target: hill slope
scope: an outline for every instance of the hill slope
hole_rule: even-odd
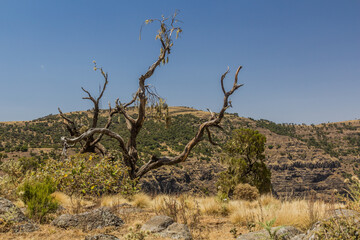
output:
[[[344,187],[343,180],[347,177],[360,174],[359,166],[360,138],[360,121],[353,121],[315,125],[276,124],[266,120],[257,120],[238,117],[234,114],[227,114],[222,123],[225,131],[216,131],[214,140],[223,144],[229,136],[232,130],[243,127],[256,129],[267,137],[267,146],[266,151],[267,163],[271,170],[274,193],[282,197],[302,197],[314,190],[320,198],[330,198],[334,190],[342,192]],[[210,146],[209,142],[204,141],[195,148],[187,163],[174,167],[169,167],[156,171],[150,176],[144,179],[143,188],[150,192],[181,192],[188,191],[208,193],[215,193],[216,174],[225,168],[219,164],[221,148]],[[60,150],[62,146],[60,140],[61,136],[68,135],[58,115],[50,115],[33,121],[0,123],[0,144],[1,158],[9,159],[41,150],[55,149]],[[166,127],[164,123],[151,120],[146,121],[144,128],[139,135],[138,142],[139,150],[143,159],[147,159],[153,154],[162,154],[173,155],[180,151],[187,142],[194,134],[199,124],[209,117],[209,113],[185,107],[171,107],[170,112],[172,119],[170,126]],[[71,118],[76,120],[78,124],[86,126],[90,119],[89,112],[73,112],[66,115]],[[113,120],[112,129],[126,137],[125,122],[123,118],[116,116]],[[103,144],[108,148],[117,149],[117,143],[105,137]],[[106,122],[105,110],[100,120],[100,126]]]

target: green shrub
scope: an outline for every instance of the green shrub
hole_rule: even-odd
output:
[[[264,156],[266,137],[257,131],[249,129],[237,129],[233,131],[231,139],[229,139],[225,146],[225,154],[221,161],[227,165],[227,170],[221,172],[217,183],[219,192],[219,197],[224,199],[233,195],[234,188],[240,183],[247,183],[257,188],[260,193],[266,193],[271,191],[271,173],[265,163],[265,154]]]
[[[19,189],[19,194],[22,201],[26,204],[29,217],[42,223],[46,214],[54,212],[58,208],[58,204],[55,200],[51,195],[56,189],[56,184],[49,178],[47,178],[43,181],[25,181],[23,185]]]
[[[234,191],[232,197],[233,199],[242,200],[254,201],[255,200],[260,196],[259,191],[257,188],[248,184],[238,184],[234,189]]]
[[[136,181],[129,179],[127,169],[123,164],[120,158],[115,159],[103,158],[95,154],[78,154],[65,161],[60,161],[52,159],[48,159],[41,169],[35,172],[34,173],[33,177],[40,179],[49,176],[55,181],[56,181],[58,190],[70,195],[95,196],[100,196],[104,194],[109,194],[120,193],[124,195],[131,195],[137,192]]]

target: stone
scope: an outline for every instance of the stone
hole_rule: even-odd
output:
[[[349,233],[352,237],[352,234],[359,236],[360,232],[356,231],[354,234],[344,230],[348,229],[347,224],[349,223],[356,229],[360,229],[360,213],[357,212],[352,210],[344,209],[336,209],[336,210],[329,211],[330,215],[327,219],[320,221],[316,222],[306,233],[304,237],[302,239],[306,240],[310,239],[311,240],[320,239],[318,236],[319,232],[321,234],[324,230],[324,225],[322,225],[326,222],[336,222],[335,226],[340,226],[344,232]],[[342,221],[343,218],[346,218],[346,220]],[[332,233],[327,233],[330,234]]]
[[[31,232],[35,231],[39,228],[25,216],[23,212],[10,201],[4,198],[0,197],[0,221],[3,222],[9,223],[9,227],[5,228],[7,229],[3,229],[0,231],[6,232],[12,230],[14,233]]]
[[[38,230],[38,226],[33,223],[29,221],[30,222],[26,222],[22,224],[18,224],[13,226],[12,229],[13,232],[16,233],[35,232],[34,231]]]
[[[19,208],[15,206],[12,202],[4,198],[0,197],[0,218],[7,222],[9,221],[16,222],[21,222],[28,221],[28,219]]]
[[[152,233],[156,233],[162,231],[175,222],[174,221],[172,218],[171,218],[167,216],[161,215],[157,216],[152,217],[150,220],[149,220],[141,227],[141,231],[148,231]]]
[[[280,227],[275,227],[271,228],[271,232],[276,234],[276,239],[283,240],[292,240],[298,235],[302,234],[302,232],[294,227],[290,226],[284,226]],[[238,236],[237,240],[259,240],[266,239],[270,238],[270,237],[269,233],[265,230],[259,230],[261,231],[252,232]]]
[[[192,240],[192,236],[188,227],[186,226],[188,225],[177,223],[173,223],[164,230],[158,234],[161,235],[159,236],[166,237],[178,240]]]
[[[296,236],[300,234],[302,234],[302,232],[296,228],[292,226],[283,226],[276,232],[276,236],[280,239],[287,240],[289,240]],[[276,227],[274,230],[275,231]]]
[[[103,208],[96,209],[92,211],[74,215],[64,214],[55,219],[52,223],[52,225],[62,228],[68,228],[72,227],[76,228],[80,228],[84,230],[88,230],[97,229],[109,226],[120,226],[124,223],[122,219],[112,213],[109,208],[101,207]]]
[[[86,240],[120,240],[120,239],[112,235],[101,234],[97,234],[97,235],[90,236],[86,236],[85,239]]]
[[[355,218],[360,216],[360,213],[357,212],[353,210],[345,209],[336,209],[329,212],[330,213],[330,217],[329,218],[335,217],[339,218],[340,216],[340,218],[344,217],[348,218],[347,217]]]

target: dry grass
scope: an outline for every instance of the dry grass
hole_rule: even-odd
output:
[[[274,226],[287,225],[291,225],[304,230],[308,228],[315,222],[326,217],[327,212],[332,209],[342,207],[339,205],[335,205],[323,202],[324,201],[298,200],[284,201],[282,202],[270,196],[263,196],[257,201],[252,202],[242,201],[232,201],[229,203],[231,212],[230,221],[235,224],[246,225],[253,223],[268,221],[272,219],[276,219]]]
[[[325,217],[328,210],[341,207],[342,206],[325,203],[321,201],[295,200],[291,200],[281,201],[269,195],[261,196],[257,201],[231,200],[225,203],[214,197],[197,197],[186,195],[175,196],[159,195],[152,199],[152,198],[144,194],[136,194],[130,200],[124,199],[121,195],[105,196],[96,201],[102,206],[116,207],[124,203],[130,204],[135,207],[144,208],[148,211],[140,212],[132,212],[118,215],[125,221],[125,225],[120,228],[115,228],[101,229],[86,233],[76,229],[64,230],[48,225],[41,225],[39,230],[33,233],[29,233],[18,235],[12,233],[0,234],[0,239],[37,239],[41,240],[62,239],[83,239],[87,235],[93,235],[97,233],[105,233],[114,235],[120,238],[128,234],[130,228],[134,230],[144,223],[153,216],[157,214],[167,214],[165,215],[177,214],[174,218],[179,222],[186,222],[189,226],[195,239],[233,239],[230,230],[236,227],[239,233],[245,233],[251,230],[255,230],[260,228],[258,223],[270,220],[276,218],[275,225],[292,225],[304,230],[310,226],[313,222]],[[62,193],[57,192],[52,195],[60,202],[63,207],[71,209],[74,208],[74,199]],[[76,200],[81,203],[83,208],[94,203],[80,199]],[[155,235],[146,236],[146,240],[165,239]]]
[[[118,205],[126,203],[129,204],[129,200],[128,200],[121,195],[119,194],[117,195],[115,195],[105,196],[100,199],[100,206],[113,207],[117,206]]]
[[[95,206],[95,203],[91,201],[76,197],[71,197],[61,192],[55,192],[51,195],[59,202],[59,204],[63,207],[71,214],[76,214],[82,212],[86,209],[88,209]]]
[[[143,193],[137,193],[139,194],[135,194],[131,200],[131,204],[135,206],[135,207],[144,208],[149,208],[152,204],[152,199],[147,195]]]

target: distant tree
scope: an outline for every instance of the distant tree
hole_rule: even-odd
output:
[[[223,197],[227,197],[232,195],[235,188],[239,183],[247,183],[258,188],[259,192],[263,193],[271,191],[271,173],[265,164],[265,157],[264,153],[265,147],[266,137],[255,130],[249,129],[238,129],[233,131],[232,138],[225,144],[225,155],[222,160],[227,166],[227,170],[221,173],[218,182],[219,190]]]
[[[151,117],[166,118],[166,112],[162,112],[162,108],[166,110],[167,106],[156,93],[147,81],[161,64],[165,65],[169,61],[168,57],[174,44],[173,39],[181,33],[182,29],[178,27],[177,12],[171,18],[151,19],[146,20],[144,24],[157,23],[161,26],[155,38],[161,42],[160,54],[157,59],[138,80],[138,88],[130,102],[123,103],[116,99],[114,110],[109,105],[108,122],[104,127],[98,127],[97,117],[99,113],[98,106],[98,102],[104,92],[107,82],[108,74],[104,72],[102,68],[98,68],[95,63],[94,69],[100,71],[105,80],[100,96],[96,99],[91,96],[91,94],[83,89],[89,95],[83,99],[89,99],[94,103],[93,116],[93,120],[91,126],[82,133],[73,121],[60,112],[63,117],[72,137],[61,137],[66,148],[81,141],[83,145],[81,152],[91,152],[97,149],[103,134],[117,140],[121,151],[123,160],[127,168],[131,179],[138,179],[150,171],[165,165],[174,165],[185,161],[188,157],[191,151],[198,143],[204,139],[204,134],[207,134],[207,138],[213,145],[210,128],[221,128],[219,125],[224,116],[225,111],[231,106],[231,102],[228,98],[243,84],[238,84],[238,76],[241,66],[236,71],[233,85],[230,91],[226,91],[223,83],[226,76],[229,72],[229,68],[221,77],[221,86],[224,96],[222,108],[218,114],[210,111],[210,118],[199,126],[194,137],[183,147],[181,153],[175,156],[157,156],[153,155],[147,162],[140,158],[140,154],[138,153],[137,140],[138,135],[143,126],[145,119]],[[126,121],[126,127],[129,133],[127,140],[117,132],[110,130],[109,127],[112,121],[112,117],[118,114],[123,116]]]

